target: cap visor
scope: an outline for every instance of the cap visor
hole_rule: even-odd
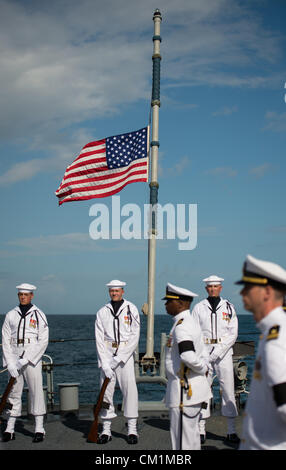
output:
[[[179,296],[173,295],[167,295],[163,298],[161,299],[164,300],[173,300],[171,299],[179,300],[180,298]]]

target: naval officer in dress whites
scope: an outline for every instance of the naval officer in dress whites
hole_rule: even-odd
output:
[[[11,407],[8,411],[8,416],[7,426],[2,438],[3,443],[15,439],[14,431],[16,418],[20,416],[22,407],[21,398],[25,379],[28,387],[31,405],[31,414],[35,416],[35,434],[32,442],[41,442],[44,438],[45,432],[43,422],[46,409],[43,390],[42,371],[42,357],[47,347],[48,343],[49,332],[47,320],[45,315],[32,301],[36,287],[30,284],[25,283],[17,286],[18,291],[19,305],[7,313],[3,324],[2,333],[3,365],[8,368],[9,375],[16,378],[16,380],[7,400]]]
[[[274,263],[258,259],[248,254],[244,263],[242,279],[236,283],[244,285],[240,293],[246,310],[251,311],[257,326],[261,333],[258,346],[251,384],[245,411],[240,450],[286,450],[286,316],[282,306],[286,288],[286,270]]]
[[[138,393],[136,383],[134,367],[134,354],[139,341],[140,331],[140,318],[138,310],[134,304],[123,298],[126,283],[118,280],[113,280],[107,284],[111,301],[101,308],[96,314],[95,329],[95,334],[98,362],[101,372],[101,385],[105,377],[111,378],[105,393],[104,400],[109,405],[108,409],[103,409],[100,414],[103,424],[103,430],[98,439],[98,443],[104,444],[111,440],[111,424],[112,420],[116,415],[113,403],[113,398],[116,381],[116,378],[123,396],[124,408],[124,415],[127,419],[128,427],[128,436],[127,440],[129,444],[136,444],[138,441],[137,424],[138,412]]]
[[[237,338],[238,332],[238,322],[236,312],[234,306],[227,300],[220,297],[222,289],[222,283],[224,279],[215,275],[211,275],[203,280],[208,296],[207,298],[195,305],[191,315],[197,320],[201,327],[203,334],[205,343],[209,353],[209,360],[213,371],[217,376],[222,394],[222,403],[221,412],[223,416],[227,417],[227,423],[228,427],[226,441],[233,443],[239,443],[239,439],[236,433],[235,424],[235,418],[238,413],[235,398],[233,364],[232,358],[233,352],[232,348]],[[205,426],[206,420],[210,415],[210,407],[208,403],[207,409],[202,410],[200,422],[200,432],[202,444],[205,442]],[[210,382],[212,374],[210,372],[209,376]]]
[[[165,306],[167,313],[173,317],[174,323],[170,333],[166,347],[166,355],[165,359],[166,375],[168,380],[165,399],[166,406],[169,408],[171,441],[173,450],[199,450],[201,446],[198,424],[201,409],[212,396],[211,389],[206,376],[208,372],[208,357],[200,328],[190,315],[190,302],[198,295],[188,290],[168,283],[164,300],[166,300]]]

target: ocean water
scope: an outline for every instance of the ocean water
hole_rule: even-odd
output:
[[[50,341],[44,357],[45,362],[53,361],[54,402],[59,403],[59,383],[79,383],[79,403],[94,403],[99,393],[99,373],[97,365],[96,347],[94,339],[94,327],[95,315],[51,315],[48,317],[50,336]],[[251,315],[238,315],[239,327],[238,341],[254,341],[257,346],[259,334],[254,321]],[[168,334],[172,326],[172,318],[167,315],[154,315],[154,352],[160,352],[161,332]],[[139,400],[162,400],[164,396],[165,386],[158,384],[143,383],[138,385]],[[146,345],[147,317],[141,315],[141,331],[139,345],[139,353],[145,353]],[[2,394],[6,386],[8,377],[7,371],[0,374],[0,394]],[[248,364],[248,377],[250,381],[252,372],[254,356],[246,356],[243,360]],[[114,399],[115,403],[121,403],[122,397],[119,389],[116,389]],[[1,328],[5,317],[1,314],[0,319]],[[43,377],[46,385],[46,376],[44,372]],[[25,403],[25,393],[22,399]]]

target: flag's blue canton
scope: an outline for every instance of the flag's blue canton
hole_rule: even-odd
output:
[[[144,128],[137,131],[106,138],[106,155],[107,165],[109,169],[114,169],[127,166],[133,161],[143,158],[147,158],[147,128]]]

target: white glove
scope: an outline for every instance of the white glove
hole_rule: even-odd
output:
[[[19,375],[17,368],[15,364],[11,364],[7,365],[7,367],[8,371],[12,377],[17,378]]]
[[[19,372],[26,364],[28,364],[29,361],[28,360],[24,358],[21,358],[17,360],[17,364],[16,365]]]
[[[217,354],[213,353],[209,356],[209,361],[212,365],[213,364],[219,359],[219,356]]]
[[[104,366],[106,367],[102,367],[102,369],[106,377],[110,379],[113,377],[114,373],[112,369],[108,366]]]
[[[110,368],[113,370],[117,367],[120,362],[120,361],[117,357],[113,357],[110,363]]]

